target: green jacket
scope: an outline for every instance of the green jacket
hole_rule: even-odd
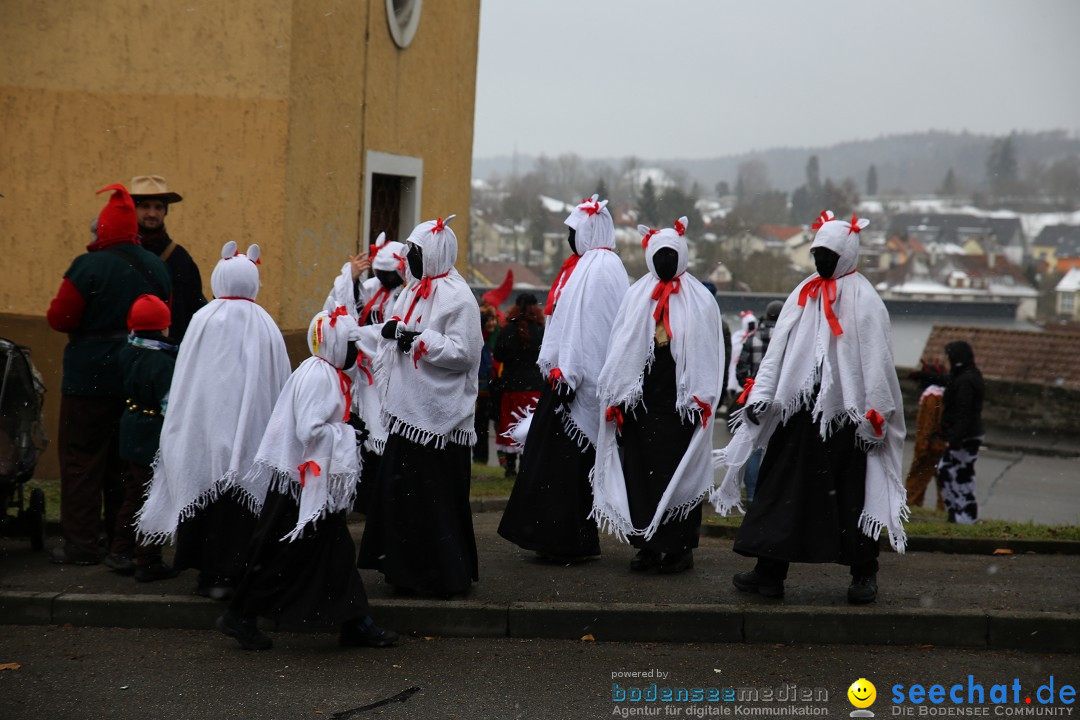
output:
[[[141,294],[154,294],[169,303],[172,290],[171,279],[166,266],[159,258],[138,245],[121,244],[83,254],[76,258],[65,275],[78,290],[86,302],[79,329],[69,334],[69,341],[64,351],[62,393],[66,395],[119,396],[123,393],[117,354],[125,346],[127,333],[127,314],[134,300]]]
[[[123,379],[123,388],[125,395],[125,409],[120,419],[119,432],[119,453],[122,458],[136,464],[151,465],[158,450],[167,402],[175,364],[177,346],[158,341],[148,341],[134,337],[131,342],[123,347],[118,354],[118,362]]]

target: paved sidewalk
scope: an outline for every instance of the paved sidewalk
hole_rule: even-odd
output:
[[[674,576],[629,573],[630,547],[605,537],[602,558],[570,566],[546,564],[496,536],[500,512],[475,513],[481,580],[466,598],[444,601],[396,595],[375,571],[362,572],[377,618],[389,627],[422,635],[575,638],[592,635],[596,640],[912,644],[1061,651],[1080,649],[1080,560],[1076,555],[1016,554],[999,556],[918,552],[882,554],[878,602],[866,608],[846,604],[847,570],[835,565],[793,565],[787,584],[787,596],[781,603],[734,591],[730,575],[751,566],[751,562],[732,553],[730,539],[704,535],[692,571]],[[128,627],[209,628],[223,606],[193,594],[195,575],[190,570],[175,579],[145,585],[116,575],[103,566],[82,567],[49,565],[43,553],[33,553],[24,539],[0,539],[0,624],[63,624]],[[351,526],[358,539],[363,522]]]

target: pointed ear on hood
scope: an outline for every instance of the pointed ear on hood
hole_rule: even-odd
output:
[[[681,216],[674,224],[674,228],[678,235],[684,236],[688,225],[688,218],[685,216]]]
[[[380,232],[375,241],[373,245],[377,248],[382,248],[386,243],[386,232]]]
[[[228,241],[223,245],[220,258],[225,259],[231,258],[237,255],[238,249],[237,243],[234,241]]]
[[[452,214],[448,216],[447,216],[443,221],[444,226],[449,226],[452,221],[456,218],[456,214]]]
[[[246,254],[249,260],[258,264],[261,253],[260,247],[256,244],[252,244],[247,248]]]

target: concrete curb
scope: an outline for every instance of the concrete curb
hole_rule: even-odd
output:
[[[1074,652],[1080,644],[1080,616],[1052,612],[952,611],[866,607],[801,607],[797,606],[515,602],[508,605],[410,599],[406,600],[373,600],[372,607],[381,624],[401,632],[427,636],[583,639],[587,635],[598,641],[643,642],[731,642],[756,643],[928,645],[1049,652]],[[0,623],[16,625],[44,625],[67,624],[98,627],[210,629],[225,605],[199,597],[0,591]]]
[[[1080,541],[977,538],[961,538],[908,535],[907,551],[916,552],[934,552],[952,554],[992,555],[998,550],[1008,550],[1015,554],[1035,553],[1042,554],[1080,555]],[[739,529],[737,526],[702,524],[701,534],[707,536],[734,539]],[[887,538],[883,536],[880,541],[881,550],[892,551]]]

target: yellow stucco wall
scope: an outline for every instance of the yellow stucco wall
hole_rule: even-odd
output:
[[[335,4],[334,16],[293,11],[294,42],[318,51],[294,55],[291,78],[286,237],[297,278],[287,287],[279,321],[291,329],[306,328],[312,314],[321,309],[327,290],[347,256],[362,247],[366,150],[424,159],[420,220],[458,214],[454,227],[459,240],[459,268],[466,258],[479,14],[479,0],[433,1],[425,2],[418,30],[410,46],[402,50],[394,44],[388,28],[385,2]],[[336,65],[327,66],[327,58],[336,58]],[[366,36],[367,43],[353,42]]]
[[[456,212],[460,266],[466,253],[479,11],[479,0],[427,0],[413,44],[402,50],[393,43],[387,23],[385,0],[160,0],[72,0],[62,3],[4,0],[0,34],[0,299],[0,335],[31,345],[51,391],[48,409],[54,438],[61,344],[44,322],[45,311],[67,267],[89,240],[89,224],[105,202],[94,191],[139,174],[161,174],[185,199],[171,208],[166,222],[171,235],[187,248],[201,268],[208,297],[210,273],[224,242],[260,243],[263,253],[261,302],[288,335],[307,326],[348,254],[362,246],[365,153],[370,150],[424,159],[421,220]],[[54,452],[43,474],[53,475]]]

